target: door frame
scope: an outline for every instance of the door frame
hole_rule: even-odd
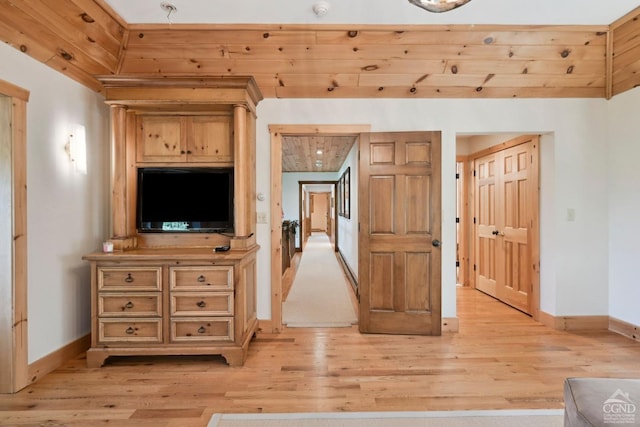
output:
[[[11,215],[8,220],[12,235],[8,248],[10,271],[4,272],[0,280],[8,282],[10,285],[7,290],[0,287],[1,302],[0,313],[0,393],[14,393],[29,385],[28,359],[27,282],[27,201],[26,170],[27,166],[26,131],[27,126],[26,121],[27,108],[30,92],[0,79],[0,94],[11,99],[11,119],[12,127],[7,156],[0,153],[0,163],[9,167],[1,169],[8,170],[11,175],[8,183],[0,182],[0,190],[12,196],[12,200],[8,203]]]
[[[304,235],[302,231],[304,218],[303,215],[304,211],[303,204],[303,200],[302,196],[304,191],[304,185],[312,185],[319,184],[332,185],[334,190],[333,194],[337,194],[337,189],[338,181],[324,180],[326,181],[298,181],[299,185],[299,211],[298,218],[300,226],[300,251],[304,253],[304,247],[303,243]],[[334,239],[334,243],[333,243],[335,252],[338,252],[338,236],[337,217],[338,219],[337,203],[334,202],[333,208],[329,208],[333,211],[334,217],[331,227]],[[331,195],[328,202],[331,203]]]
[[[365,124],[329,125],[307,124],[294,125],[278,124],[270,124],[269,128],[271,148],[270,153],[271,179],[271,210],[270,214],[271,224],[270,248],[271,258],[271,332],[280,332],[282,328],[282,252],[281,248],[282,230],[282,224],[279,220],[282,215],[282,137],[286,135],[315,135],[356,136],[362,133],[370,132],[371,125]]]

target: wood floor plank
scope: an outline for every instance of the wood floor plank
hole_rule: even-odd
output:
[[[220,356],[117,357],[108,359],[104,368],[89,369],[83,356],[76,358],[15,395],[0,395],[0,425],[30,426],[43,425],[69,426],[204,427],[213,413],[460,410],[469,409],[557,409],[563,407],[563,382],[566,377],[613,377],[640,378],[640,343],[611,332],[569,332],[553,330],[475,290],[460,288],[458,292],[459,332],[436,337],[376,335],[360,335],[356,328],[284,329],[281,334],[259,333],[250,346],[244,367],[229,367]]]

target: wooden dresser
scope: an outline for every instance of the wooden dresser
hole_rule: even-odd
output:
[[[91,263],[92,344],[87,354],[87,366],[98,367],[111,355],[172,355],[221,354],[231,366],[244,364],[249,343],[257,328],[256,309],[256,179],[256,106],[262,96],[253,78],[245,76],[225,77],[178,77],[166,78],[118,75],[101,77],[106,102],[111,108],[111,233],[108,239],[113,245],[114,253],[90,253],[83,258]],[[210,168],[233,168],[233,229],[223,232],[142,232],[137,224],[138,174],[140,168],[165,168],[169,167]],[[202,197],[214,197],[206,188],[202,188]],[[215,252],[214,247],[230,247],[227,252]]]
[[[84,259],[91,262],[91,300],[92,342],[87,354],[88,367],[100,367],[108,356],[123,355],[178,355],[221,354],[231,366],[242,365],[246,358],[249,343],[257,329],[256,306],[256,254],[258,246],[245,250],[232,250],[223,254],[204,248],[164,249],[139,249],[107,254],[99,253],[86,255]]]

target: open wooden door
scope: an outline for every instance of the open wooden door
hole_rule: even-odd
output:
[[[390,133],[365,133],[360,136],[359,189],[360,234],[359,241],[360,332],[371,333],[441,335],[441,256],[440,245],[441,225],[441,203],[440,152],[441,136],[439,132],[394,132]]]

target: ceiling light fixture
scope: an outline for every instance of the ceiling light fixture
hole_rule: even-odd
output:
[[[440,13],[452,10],[465,4],[472,0],[409,0],[410,3],[417,6],[430,12],[436,13]]]

